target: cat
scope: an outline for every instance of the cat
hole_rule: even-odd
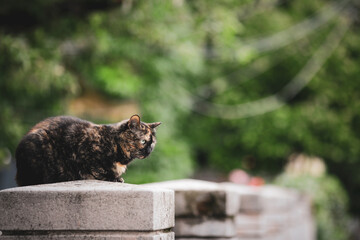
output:
[[[117,182],[125,182],[121,176],[125,171],[129,163],[135,158],[142,159],[146,158],[153,150],[156,143],[155,128],[161,124],[160,122],[150,123],[141,122],[139,115],[133,115],[130,119],[122,121],[118,123],[105,125],[99,125],[78,118],[66,116],[61,116],[48,118],[35,125],[22,139],[17,147],[15,155],[17,170],[16,179],[18,186],[23,186],[67,181],[92,179]]]

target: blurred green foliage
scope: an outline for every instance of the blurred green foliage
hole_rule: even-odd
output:
[[[350,195],[352,211],[360,214],[360,176],[357,172],[360,168],[360,102],[359,59],[360,47],[359,22],[355,19],[337,48],[308,85],[283,106],[275,111],[250,117],[241,117],[229,120],[221,116],[211,117],[205,103],[223,104],[231,110],[232,106],[257,100],[280,92],[303,68],[305,64],[324,43],[336,25],[342,21],[350,21],[351,13],[358,14],[359,5],[350,1],[345,7],[340,3],[328,0],[314,1],[240,1],[185,1],[181,0],[163,1],[128,0],[119,1],[109,0],[101,1],[37,0],[30,3],[26,1],[7,2],[0,0],[0,151],[14,150],[21,136],[34,124],[47,116],[65,113],[68,100],[83,93],[84,89],[92,88],[112,98],[137,100],[141,108],[142,121],[163,121],[158,133],[158,145],[150,159],[134,162],[125,177],[130,182],[144,182],[189,176],[196,167],[211,167],[224,172],[240,167],[254,173],[276,174],[280,172],[288,156],[296,151],[322,157],[326,161],[331,173],[339,177]],[[287,31],[295,26],[299,28],[287,34],[288,42],[275,38],[278,32]],[[329,17],[315,29],[319,14],[327,9]],[[310,24],[298,24],[311,18]],[[295,38],[297,33],[306,33],[301,37]]]
[[[284,173],[275,179],[275,183],[284,187],[289,187],[297,189],[311,197],[313,204],[313,209],[317,226],[317,240],[325,240],[329,239],[338,240],[349,239],[349,232],[347,231],[350,219],[347,213],[348,198],[346,193],[338,180],[330,175],[326,175],[319,177],[308,175],[303,175],[295,176]]]

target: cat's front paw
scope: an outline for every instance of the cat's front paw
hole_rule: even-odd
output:
[[[122,183],[124,183],[125,182],[123,178],[119,178],[115,181]]]

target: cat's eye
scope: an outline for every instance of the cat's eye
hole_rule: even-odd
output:
[[[146,143],[146,139],[145,141],[144,139],[140,141],[141,144],[145,144]]]

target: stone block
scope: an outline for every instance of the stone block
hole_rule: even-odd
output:
[[[176,237],[176,240],[208,240],[206,239],[213,240],[242,240],[244,239],[240,239],[237,237],[228,238],[224,237],[216,238],[218,237],[205,238],[189,237]],[[254,240],[256,239],[251,239]]]
[[[298,202],[301,197],[301,194],[294,190],[286,188],[284,188],[272,185],[267,185],[263,187],[262,188],[261,193],[262,203],[263,209],[268,212],[288,211],[289,210],[293,209],[295,203]]]
[[[240,195],[240,200],[241,204],[239,214],[235,217],[235,221],[237,230],[237,236],[241,239],[254,239],[293,240],[302,239],[310,240],[315,239],[316,234],[311,213],[311,201],[306,197],[293,190],[270,185],[259,187],[246,186],[230,183],[221,183],[226,188],[235,191]]]
[[[185,237],[194,236],[202,238],[206,237],[211,238],[230,238],[236,236],[236,226],[234,220],[231,218],[218,219],[216,218],[209,218],[205,220],[201,218],[176,218],[176,224],[174,229],[176,237]]]
[[[137,239],[146,240],[174,240],[175,238],[173,232],[164,232],[160,231],[148,232],[118,232],[114,231],[108,232],[107,231],[101,232],[71,232],[73,231],[67,232],[58,232],[46,232],[46,235],[42,232],[36,233],[31,233],[20,235],[8,235],[0,236],[0,240],[45,240],[49,239],[64,240],[79,240],[98,239],[121,240],[139,240]]]
[[[225,188],[236,193],[240,196],[240,212],[244,212],[257,213],[265,211],[276,211],[283,210],[291,208],[293,203],[299,198],[299,194],[297,192],[287,189],[281,188],[276,186],[268,185],[260,187],[248,186],[225,182],[220,184]]]
[[[7,189],[0,192],[0,231],[3,231],[3,235],[16,231],[25,233],[31,231],[64,231],[68,232],[75,231],[97,231],[101,234],[105,231],[135,231],[152,232],[172,228],[174,225],[174,194],[173,190],[152,188],[128,184],[99,181],[78,181],[39,185],[30,186]]]
[[[228,189],[226,189],[217,183],[198,180],[190,179],[181,179],[183,180],[178,180],[146,184],[143,186],[147,186],[171,189],[175,191],[175,217],[198,217],[202,216],[211,217],[220,217],[233,216],[237,214],[240,208],[239,196],[238,193]]]
[[[288,230],[291,226],[290,222],[288,221],[289,217],[289,212],[283,212],[281,211],[277,213],[265,213],[255,214],[245,213],[241,213],[235,217],[235,221],[237,229],[238,236],[245,237],[258,237],[256,238],[262,237],[283,235],[283,232]]]

